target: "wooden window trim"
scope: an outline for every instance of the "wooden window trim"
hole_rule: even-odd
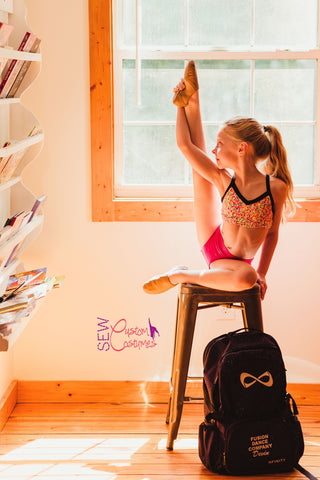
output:
[[[116,221],[194,221],[192,200],[174,199],[176,200],[116,199],[114,192],[114,115],[113,92],[113,38],[112,15],[112,0],[89,0],[89,28],[90,68],[90,99],[91,133],[92,210],[92,218],[93,222]],[[311,200],[299,199],[295,216],[289,221],[304,222],[320,222],[320,199]]]

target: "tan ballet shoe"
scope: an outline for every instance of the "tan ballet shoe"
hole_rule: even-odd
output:
[[[150,294],[159,294],[164,292],[178,285],[170,282],[169,277],[170,274],[177,270],[184,270],[188,268],[184,266],[177,266],[170,270],[170,271],[163,274],[152,277],[151,279],[144,283],[143,288],[144,292]]]
[[[196,69],[194,61],[189,61],[185,69],[184,75],[185,87],[184,89],[179,91],[174,94],[173,102],[176,106],[183,107],[188,106],[189,100],[193,93],[199,89],[199,87]]]

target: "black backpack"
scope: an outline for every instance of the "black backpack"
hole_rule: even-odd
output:
[[[205,349],[203,358],[204,366],[204,377],[203,381],[205,421],[199,427],[199,455],[202,462],[210,471],[223,474],[240,475],[263,474],[289,471],[298,466],[298,462],[304,451],[304,443],[300,423],[297,417],[298,411],[294,400],[286,391],[286,373],[280,349],[274,338],[262,332],[253,330],[245,331],[241,329],[221,336],[212,340]]]

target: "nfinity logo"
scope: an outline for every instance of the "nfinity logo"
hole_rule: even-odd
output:
[[[155,340],[157,336],[161,337],[158,329],[152,324],[150,318],[148,318],[148,324],[144,327],[133,326],[130,327],[126,319],[120,319],[112,325],[108,319],[97,317],[98,322],[97,325],[97,349],[101,351],[107,351],[111,350],[119,352],[126,350],[124,349],[132,348],[140,350],[144,348],[153,348],[158,345]]]

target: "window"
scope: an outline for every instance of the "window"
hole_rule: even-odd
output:
[[[319,87],[318,1],[269,0],[267,5],[261,0],[160,0],[119,0],[115,2],[99,0],[90,0],[93,190],[93,220],[192,220],[192,189],[190,168],[175,145],[175,108],[172,102],[172,88],[183,74],[185,60],[194,59],[198,70],[201,106],[208,151],[214,146],[217,131],[224,120],[235,115],[252,115],[264,124],[274,124],[281,131],[288,154],[297,197],[309,200],[301,202],[295,220],[319,220],[318,203],[310,200],[320,197],[320,130],[317,96]]]

